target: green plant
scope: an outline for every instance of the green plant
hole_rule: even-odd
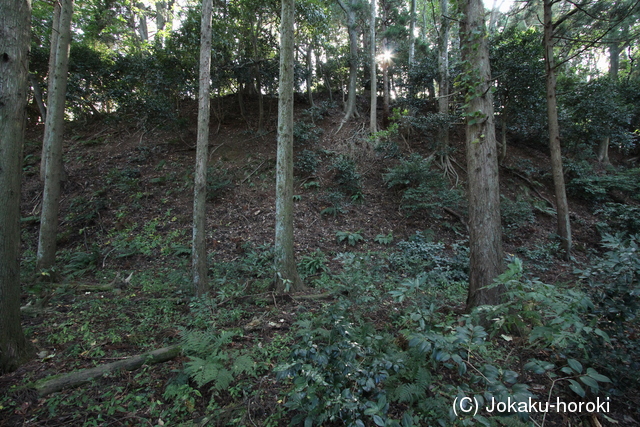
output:
[[[423,273],[428,273],[430,281],[437,283],[445,283],[455,281],[466,281],[468,277],[468,249],[462,241],[451,246],[451,252],[447,253],[444,242],[434,242],[422,232],[417,232],[408,240],[397,243],[398,250],[389,256],[389,262],[393,269],[411,276],[416,276]]]
[[[517,199],[516,201],[513,201],[507,197],[501,195],[501,205],[500,203],[502,222],[503,226],[507,229],[516,229],[526,224],[531,224],[536,220],[530,203],[526,200]]]
[[[305,149],[296,156],[296,160],[294,163],[294,169],[304,174],[313,176],[316,172],[320,162],[317,152]]]
[[[419,154],[414,154],[403,160],[396,166],[388,169],[382,177],[388,188],[396,188],[402,193],[400,207],[410,213],[417,211],[426,211],[435,218],[441,218],[440,212],[445,206],[449,209],[464,209],[464,196],[457,188],[448,188],[442,174],[431,170],[432,158],[424,159]]]
[[[321,272],[325,272],[330,271],[326,265],[327,261],[325,254],[319,249],[308,255],[302,256],[299,263],[298,262],[300,272],[305,275],[311,275],[316,274]]]
[[[294,124],[293,134],[294,140],[294,144],[299,145],[309,145],[317,142],[324,131],[313,123],[299,121]]]
[[[608,202],[594,212],[595,215],[605,220],[599,224],[598,224],[601,229],[608,232],[622,232],[631,234],[636,233],[640,233],[640,206],[635,205],[609,202]]]
[[[378,234],[374,239],[375,242],[385,245],[390,245],[393,241],[393,233],[391,232],[386,235],[382,234]]]
[[[217,165],[208,167],[207,170],[207,201],[216,200],[233,187],[233,178],[229,170],[218,163]]]
[[[588,313],[594,308],[590,298],[581,291],[574,289],[560,289],[556,286],[543,283],[536,279],[530,279],[524,274],[522,263],[518,258],[513,258],[504,273],[502,273],[489,288],[504,287],[503,303],[493,306],[483,306],[474,311],[474,318],[492,319],[490,329],[493,334],[515,334],[527,338],[531,344],[536,343],[558,349],[584,348],[593,334],[608,341],[608,335],[596,325],[596,319]]]
[[[339,313],[330,313],[330,317],[317,327],[308,321],[297,322],[300,328],[299,343],[292,350],[287,363],[280,365],[277,369],[277,379],[291,384],[291,388],[287,393],[286,407],[293,411],[292,423],[310,426],[331,422],[349,426],[364,426],[365,419],[370,419],[378,426],[391,425],[387,415],[389,407],[383,383],[389,375],[400,370],[403,363],[392,354],[386,354],[383,350],[387,341],[384,337],[364,328],[356,328]]]
[[[355,246],[359,241],[365,240],[361,234],[361,230],[354,232],[344,231],[340,231],[336,232],[336,237],[338,242],[341,243],[345,242],[347,244],[351,246]]]
[[[335,161],[331,164],[330,169],[334,171],[334,175],[333,179],[338,188],[348,196],[352,196],[361,193],[360,175],[356,170],[356,164],[354,160],[344,155],[339,155]]]
[[[64,269],[64,274],[70,277],[78,277],[97,270],[99,262],[102,258],[102,254],[98,245],[94,245],[89,252],[75,252],[71,254],[67,263]]]

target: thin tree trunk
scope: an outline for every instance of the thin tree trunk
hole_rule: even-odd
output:
[[[374,135],[377,131],[377,74],[376,51],[376,0],[371,0],[370,6],[371,10],[370,25],[370,86],[370,133]]]
[[[276,275],[275,280],[276,292],[281,293],[289,291],[296,292],[305,288],[298,274],[294,254],[293,209],[293,145],[294,75],[294,28],[295,0],[282,0],[280,55],[277,151],[276,180],[276,213],[275,236],[275,265]]]
[[[409,71],[413,68],[415,61],[415,42],[416,36],[415,38],[416,16],[416,0],[411,0],[410,9],[410,17],[409,52],[409,56],[408,60],[409,64]]]
[[[34,98],[38,107],[40,114],[42,122],[46,122],[46,106],[44,105],[43,96],[39,83],[38,79],[35,74],[29,72],[29,80],[33,89],[34,94]]]
[[[57,48],[58,44],[58,39],[60,28],[60,14],[61,4],[59,0],[54,2],[52,29],[50,39],[50,53],[48,65],[47,84],[47,107],[51,105],[52,99],[54,92],[54,80]],[[49,134],[51,129],[45,126],[42,151],[41,153],[40,174],[40,178],[43,182],[45,178],[46,163],[49,153],[50,136]],[[43,118],[46,124],[46,119],[44,116]]]
[[[609,76],[613,82],[618,80],[619,67],[620,45],[618,42],[613,42],[609,44],[609,55],[610,61]]]
[[[0,375],[14,370],[30,356],[30,348],[21,328],[20,298],[20,205],[23,147],[27,100],[30,35],[31,5],[30,0],[7,0],[0,3],[0,91],[0,168],[0,258]]]
[[[38,272],[49,270],[55,262],[61,180],[63,175],[62,168],[64,118],[66,95],[69,53],[71,37],[70,29],[73,11],[73,0],[63,0],[60,16],[59,34],[55,58],[55,69],[46,122],[45,127],[45,136],[49,136],[49,142],[44,144],[49,147],[47,154],[45,170],[45,179],[36,265]]]
[[[356,20],[356,5],[358,0],[350,0],[349,5],[345,4],[343,0],[337,0],[347,16],[347,26],[349,38],[349,74],[348,93],[344,117],[336,133],[340,131],[344,124],[353,117],[359,117],[356,107],[357,76],[358,70],[358,34]]]
[[[390,59],[387,52],[387,40],[385,37],[382,41],[382,49],[385,54],[386,61],[381,66],[382,70],[383,86],[383,101],[382,124],[382,128],[387,129],[389,125],[390,115],[390,92],[389,75]]]
[[[206,194],[208,148],[209,138],[211,63],[212,29],[212,14],[213,0],[203,0],[201,24],[199,95],[198,126],[196,160],[194,192],[193,224],[192,237],[192,263],[193,285],[195,294],[199,296],[205,294],[208,286],[207,273],[206,232]]]
[[[313,92],[312,88],[313,78],[313,46],[310,39],[308,46],[306,54],[307,68],[307,74],[306,78],[307,92],[309,104],[312,108],[314,105]]]
[[[462,50],[463,61],[466,65],[463,72],[468,77],[465,98],[467,106],[466,140],[468,183],[470,245],[470,266],[467,310],[480,305],[499,303],[501,288],[486,289],[503,270],[503,257],[497,152],[489,59],[484,18],[484,6],[482,0],[467,0],[464,4],[464,16],[461,29],[463,43]]]
[[[450,26],[448,12],[449,0],[441,0],[441,15],[438,62],[440,78],[439,86],[438,109],[439,113],[445,117],[445,122],[439,130],[439,138],[444,157],[447,155],[449,143],[449,125],[448,121],[449,101],[449,42]]]
[[[553,39],[554,27],[552,19],[552,0],[544,0],[544,47],[545,55],[548,122],[551,164],[556,200],[557,222],[557,229],[565,259],[571,259],[572,239],[568,204],[564,179],[557,108],[555,62],[553,50],[554,44]]]

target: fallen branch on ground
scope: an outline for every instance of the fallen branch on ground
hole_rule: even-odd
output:
[[[163,348],[122,360],[91,368],[73,371],[69,373],[53,376],[40,380],[35,383],[34,388],[40,397],[71,387],[75,387],[86,383],[110,373],[123,369],[128,370],[134,370],[144,365],[160,363],[170,360],[176,357],[180,354],[181,350],[180,346],[177,345]]]

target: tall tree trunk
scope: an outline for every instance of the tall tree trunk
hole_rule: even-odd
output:
[[[307,49],[306,53],[307,69],[306,83],[307,89],[308,101],[311,107],[315,106],[314,105],[313,92],[312,88],[313,80],[313,45],[310,39]]]
[[[410,0],[410,18],[409,51],[409,57],[408,59],[409,65],[410,72],[415,62],[415,42],[416,36],[415,38],[416,16],[416,0]]]
[[[445,116],[445,122],[439,130],[439,136],[441,147],[443,151],[443,156],[447,155],[449,143],[449,125],[448,121],[449,99],[449,43],[450,25],[448,13],[449,0],[440,0],[441,10],[441,18],[439,44],[439,53],[438,62],[440,78],[439,86],[438,109],[439,113]]]
[[[275,276],[276,292],[281,293],[288,291],[296,292],[305,288],[298,274],[294,253],[293,212],[293,160],[294,64],[294,28],[295,0],[282,0],[280,43],[279,98],[278,109],[277,159],[276,172],[276,213],[275,236]]]
[[[349,38],[349,74],[348,93],[345,114],[339,127],[336,133],[339,132],[344,124],[353,117],[358,117],[358,113],[356,107],[356,100],[358,65],[358,34],[356,20],[356,10],[357,0],[350,0],[349,5],[345,4],[343,0],[337,0],[347,16],[347,26]]]
[[[56,55],[58,43],[58,37],[60,29],[60,18],[61,2],[55,0],[54,4],[52,25],[52,29],[50,39],[50,53],[48,65],[47,84],[47,108],[51,103],[54,92],[54,79],[56,59]],[[43,182],[45,179],[46,161],[48,157],[50,138],[50,129],[46,126],[45,126],[41,156],[40,171],[40,178]],[[46,124],[46,117],[43,118]]]
[[[56,241],[58,224],[59,204],[62,174],[63,137],[64,129],[64,117],[67,85],[68,63],[71,35],[70,29],[73,11],[73,0],[63,0],[60,16],[59,34],[55,58],[55,70],[52,77],[53,81],[49,102],[47,119],[45,125],[45,135],[50,139],[45,145],[49,147],[46,159],[44,188],[36,266],[38,272],[48,270],[54,265],[56,252]]]
[[[144,13],[145,7],[144,3],[138,3],[137,6],[140,11],[143,11],[139,15],[138,19],[139,23],[138,28],[139,36],[142,42],[148,42],[148,28],[147,21],[146,17]]]
[[[208,285],[207,274],[206,231],[206,223],[207,169],[209,134],[210,110],[211,55],[212,37],[212,16],[213,0],[203,0],[202,8],[200,54],[199,97],[197,142],[194,195],[192,242],[192,263],[193,285],[195,294],[200,296],[206,293]]]
[[[609,53],[610,63],[609,72],[609,76],[613,82],[618,80],[619,67],[620,47],[620,42],[613,42],[609,44]]]
[[[556,200],[557,222],[557,229],[565,259],[570,259],[572,247],[572,239],[568,204],[564,179],[557,108],[555,62],[553,50],[554,46],[553,38],[554,28],[552,13],[553,0],[544,0],[544,45],[546,72],[546,83],[549,137],[551,164]]]
[[[464,4],[464,16],[461,28],[463,46],[462,55],[467,84],[465,96],[466,106],[466,139],[468,182],[470,245],[470,266],[467,310],[480,305],[499,303],[501,288],[486,289],[503,270],[503,258],[498,168],[497,157],[497,145],[495,133],[489,57],[484,19],[484,6],[482,0],[466,0]]]
[[[29,73],[29,81],[33,89],[34,94],[34,98],[36,102],[41,118],[42,122],[46,122],[46,107],[44,104],[43,95],[40,87],[39,80],[36,73]]]
[[[384,53],[385,59],[381,66],[382,70],[383,86],[383,101],[382,124],[383,129],[388,129],[391,114],[390,111],[390,91],[389,72],[389,68],[391,64],[391,59],[388,52],[387,40],[385,36],[382,41],[382,49]]]
[[[20,204],[24,131],[26,115],[30,37],[31,4],[30,0],[8,0],[0,2],[0,89],[0,201],[0,288],[0,375],[14,370],[30,356],[30,350],[21,326],[20,297]]]
[[[371,0],[370,5],[371,10],[370,21],[370,93],[370,133],[374,135],[377,131],[377,75],[376,52],[376,0]]]

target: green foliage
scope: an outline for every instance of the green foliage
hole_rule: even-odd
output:
[[[86,197],[80,196],[74,197],[71,201],[66,215],[64,220],[70,223],[76,228],[81,229],[85,227],[93,225],[98,218],[101,211],[107,208],[107,205],[103,192],[95,192],[88,200]]]
[[[351,246],[355,246],[359,242],[365,240],[361,234],[361,230],[355,232],[345,231],[340,231],[336,232],[336,236],[338,243],[343,243],[347,244]]]
[[[519,199],[513,202],[509,197],[501,196],[501,214],[503,226],[507,229],[516,229],[526,224],[531,224],[536,220],[530,203],[526,200]]]
[[[410,214],[419,211],[425,211],[434,218],[441,218],[441,210],[444,206],[455,209],[464,208],[464,195],[460,190],[448,187],[442,174],[431,170],[432,158],[424,159],[419,154],[413,154],[407,159],[402,160],[398,165],[390,169],[383,175],[383,179],[389,188],[396,188],[401,191],[402,195],[400,206]]]
[[[490,45],[490,56],[492,75],[496,77],[496,87],[494,97],[495,111],[501,122],[506,121],[507,129],[515,140],[535,141],[543,138],[546,132],[546,94],[544,84],[544,78],[545,74],[543,58],[544,54],[541,42],[542,37],[540,30],[531,28],[523,31],[515,26],[511,26],[503,31],[495,33],[494,39]]]
[[[231,189],[233,188],[233,177],[229,170],[219,163],[214,166],[207,167],[207,200],[211,201],[219,198]]]
[[[446,283],[454,281],[466,281],[468,277],[468,248],[462,243],[452,244],[450,255],[446,251],[445,244],[441,242],[434,242],[422,232],[418,232],[408,240],[399,242],[397,246],[399,251],[389,256],[389,261],[392,268],[410,276],[416,276],[423,273],[428,274],[429,280],[435,283]]]
[[[556,286],[543,283],[539,280],[527,278],[523,272],[522,262],[515,257],[508,266],[507,270],[496,279],[490,288],[504,287],[503,303],[493,306],[484,306],[477,309],[474,314],[492,320],[490,331],[494,334],[514,334],[527,338],[529,343],[558,349],[577,348],[583,349],[593,334],[607,340],[607,334],[596,325],[596,319],[589,314],[594,307],[590,297],[576,289],[560,289]]]
[[[620,235],[613,236],[608,234],[603,237],[603,245],[607,250],[602,259],[597,262],[592,266],[584,270],[578,270],[584,280],[590,284],[597,306],[597,312],[611,321],[618,323],[636,319],[640,308],[639,295],[640,297],[640,254],[639,249],[640,235],[633,235],[625,238]]]
[[[378,234],[374,239],[375,242],[385,245],[390,245],[393,241],[393,233],[391,232],[386,235],[382,234]]]
[[[198,387],[209,385],[210,389],[218,391],[227,389],[237,376],[243,375],[254,376],[258,367],[250,356],[238,350],[234,350],[231,344],[236,336],[233,332],[225,331],[219,332],[213,329],[203,331],[197,330],[191,330],[183,332],[182,352],[190,359],[185,365],[184,372],[195,382]]]
[[[389,408],[383,383],[391,374],[401,370],[402,362],[395,356],[384,352],[388,340],[368,328],[357,328],[339,312],[331,314],[319,326],[307,321],[300,322],[299,343],[293,347],[287,363],[280,365],[277,369],[279,381],[291,381],[292,387],[287,393],[286,407],[293,411],[292,423],[308,426],[319,425],[329,422],[338,422],[342,425],[351,426],[364,426],[367,419],[380,426],[389,425],[387,413]]]
[[[605,137],[609,137],[611,145],[627,150],[632,146],[633,137],[631,132],[636,129],[630,128],[632,105],[628,104],[620,92],[618,84],[606,77],[585,81],[569,78],[560,80],[559,100],[563,111],[559,118],[566,118],[561,125],[563,132],[563,138],[567,140],[567,146],[577,151],[581,148],[592,149]]]
[[[70,255],[69,259],[64,268],[64,275],[71,277],[75,277],[82,276],[88,273],[94,272],[97,270],[99,263],[102,258],[102,254],[98,246],[94,245],[90,251],[84,252],[75,252]]]
[[[361,177],[356,168],[356,164],[354,160],[344,155],[339,155],[336,159],[330,166],[330,170],[334,170],[334,175],[333,180],[339,190],[343,192],[348,196],[352,196],[361,194],[361,185],[360,181]]]
[[[611,173],[596,173],[590,163],[584,160],[580,161],[567,162],[566,170],[567,182],[567,193],[591,201],[612,201],[613,193],[617,193],[637,199],[640,192],[640,169],[628,169]]]
[[[302,256],[298,264],[298,271],[302,274],[307,276],[329,271],[327,265],[327,260],[325,254],[319,249],[308,255]]]
[[[610,202],[606,202],[599,208],[595,210],[594,214],[603,220],[598,225],[601,230],[609,232],[620,232],[629,234],[640,233],[640,206],[636,205],[618,203]]]
[[[319,139],[323,132],[322,128],[318,127],[313,123],[299,121],[294,124],[293,132],[294,144],[308,146],[318,142]]]
[[[306,175],[314,176],[320,163],[317,152],[305,149],[296,156],[296,160],[294,163],[294,169]]]

